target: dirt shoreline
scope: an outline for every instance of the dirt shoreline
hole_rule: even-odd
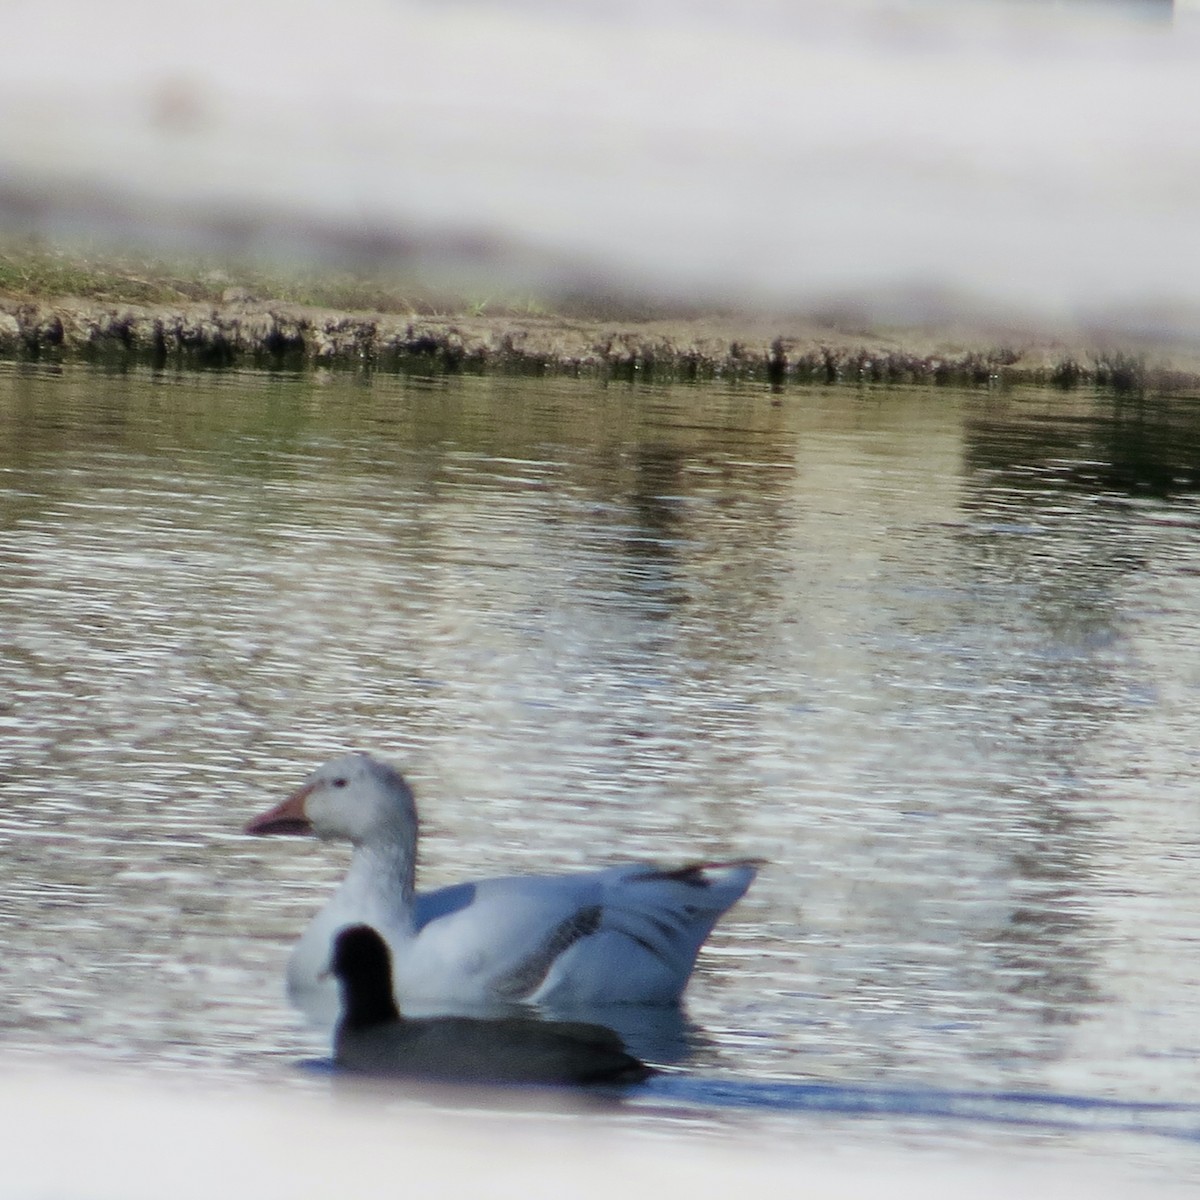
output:
[[[299,370],[315,367],[423,373],[456,372],[558,373],[682,381],[722,378],[756,380],[779,386],[789,383],[940,383],[983,387],[1001,382],[1097,387],[1125,393],[1200,391],[1200,347],[1130,336],[1116,337],[1084,332],[1048,335],[980,326],[874,327],[851,320],[718,316],[656,317],[633,320],[517,312],[439,314],[350,311],[265,299],[232,287],[217,301],[141,302],[67,295],[34,297],[0,293],[0,359],[44,362],[87,361],[114,366]]]

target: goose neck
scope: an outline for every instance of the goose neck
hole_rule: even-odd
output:
[[[401,839],[387,839],[356,845],[345,881],[346,891],[360,895],[373,908],[384,902],[399,912],[407,912],[412,904],[415,887],[415,847]]]

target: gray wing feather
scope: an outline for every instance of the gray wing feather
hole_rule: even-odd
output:
[[[541,985],[555,960],[575,943],[597,931],[601,925],[602,909],[600,905],[591,905],[578,910],[555,927],[539,946],[505,975],[495,982],[494,991],[499,998],[516,1001],[522,1000],[533,994]]]

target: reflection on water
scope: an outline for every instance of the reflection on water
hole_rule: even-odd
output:
[[[423,884],[628,858],[763,855],[771,865],[713,937],[690,993],[692,1069],[710,1079],[815,1080],[1200,1101],[1196,770],[1200,603],[1199,424],[1194,404],[1022,393],[616,387],[573,381],[105,374],[0,369],[0,731],[7,1002],[0,1020],[8,1048],[143,1062],[184,1062],[227,1077],[255,1074],[320,1049],[281,1005],[286,949],[346,862],[338,848],[245,839],[240,825],[337,749],[363,746],[404,764],[416,783],[425,823]]]

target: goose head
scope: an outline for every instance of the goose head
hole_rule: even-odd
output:
[[[413,794],[400,772],[364,753],[354,753],[335,758],[313,772],[304,783],[281,803],[247,823],[246,832],[252,834],[314,834],[323,839],[346,839],[356,846],[397,837],[415,842],[417,819]]]

